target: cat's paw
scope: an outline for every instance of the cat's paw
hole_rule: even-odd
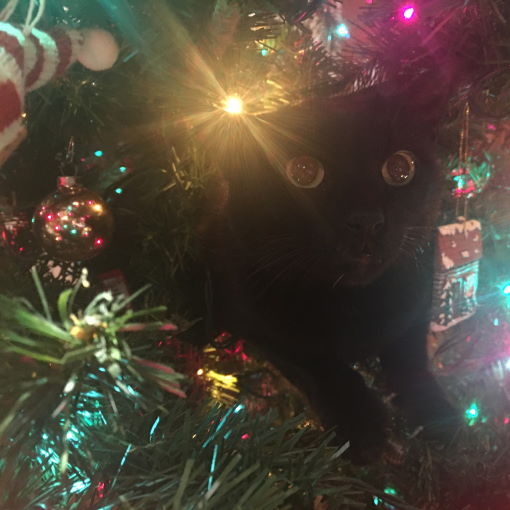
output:
[[[388,436],[387,432],[384,428],[378,427],[369,427],[362,431],[361,429],[349,439],[350,446],[345,455],[355,464],[360,465],[367,465],[378,461],[382,458],[387,446]]]
[[[388,437],[388,425],[389,421],[387,411],[382,401],[377,397],[375,393],[369,392],[361,400],[357,402],[355,408],[350,410],[348,414],[345,412],[338,414],[336,418],[337,422],[336,426],[338,442],[344,442],[348,439],[350,446],[345,455],[354,463],[363,465],[372,463],[378,461],[383,455],[387,446]]]
[[[425,439],[447,443],[451,442],[463,424],[461,413],[453,406],[441,395],[436,397],[433,401],[425,402],[418,412],[414,413],[413,425],[423,427],[422,435]]]

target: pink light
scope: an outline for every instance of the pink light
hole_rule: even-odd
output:
[[[250,435],[247,433],[246,433],[242,435],[241,438],[242,440],[246,440],[250,438]]]
[[[406,21],[411,21],[415,19],[416,17],[416,11],[414,7],[410,5],[406,5],[408,6],[404,6],[401,10],[401,14],[402,18]]]

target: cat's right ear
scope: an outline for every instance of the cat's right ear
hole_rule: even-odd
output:
[[[401,68],[397,72],[389,73],[390,77],[382,88],[383,94],[393,98],[398,102],[406,113],[415,116],[431,126],[437,127],[448,112],[449,103],[458,91],[462,84],[461,77],[465,74],[460,67],[461,63],[454,59],[431,54],[422,58],[419,65]]]

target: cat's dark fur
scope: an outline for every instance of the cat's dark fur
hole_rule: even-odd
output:
[[[407,409],[412,425],[427,425],[429,431],[438,432],[454,414],[427,368],[426,339],[431,293],[433,262],[431,242],[440,202],[441,174],[434,159],[433,126],[427,113],[414,106],[412,97],[390,97],[373,90],[345,98],[313,101],[250,121],[250,129],[241,121],[233,128],[245,131],[227,160],[223,160],[224,178],[214,199],[217,214],[210,217],[204,236],[212,269],[214,322],[218,329],[225,329],[259,345],[289,379],[305,390],[326,426],[337,426],[340,439],[350,439],[353,455],[362,460],[372,459],[384,447],[386,421],[383,406],[350,365],[369,356],[379,355],[388,380],[388,388]],[[282,172],[287,159],[308,154],[321,161],[325,169],[325,180],[315,189],[296,188]],[[416,175],[410,184],[400,187],[388,186],[380,171],[386,159],[398,150],[412,151],[416,158]]]

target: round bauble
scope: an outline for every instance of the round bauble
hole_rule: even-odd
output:
[[[61,177],[59,181],[58,189],[43,200],[34,213],[33,221],[35,234],[45,251],[56,259],[64,261],[76,261],[89,259],[100,253],[106,246],[110,240],[113,232],[113,217],[102,198],[96,193],[76,184],[75,179],[70,177]]]
[[[77,56],[77,60],[85,67],[93,71],[100,71],[109,69],[113,66],[117,59],[119,54],[119,47],[112,34],[104,30],[98,29],[86,29],[81,31],[82,37],[83,38]]]

